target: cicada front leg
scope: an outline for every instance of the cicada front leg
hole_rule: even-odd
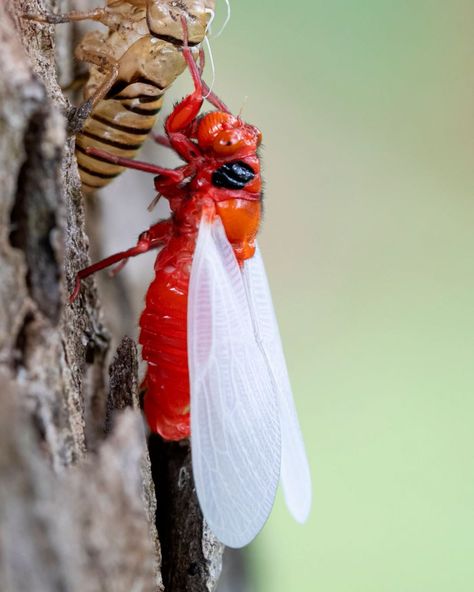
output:
[[[24,13],[21,17],[27,20],[32,20],[36,22],[55,25],[70,22],[75,22],[89,20],[99,21],[100,22],[106,19],[108,15],[108,11],[106,7],[101,7],[89,11],[81,12],[74,11],[67,13],[58,14],[45,12],[41,13]]]
[[[194,91],[178,103],[172,112],[168,117],[165,124],[165,129],[169,135],[183,131],[195,120],[202,106],[203,98],[201,74],[193,58],[188,43],[188,31],[186,19],[182,16],[181,19],[184,35],[184,39],[182,52],[192,77],[194,85]]]
[[[177,104],[165,122],[165,129],[169,142],[161,135],[154,136],[155,142],[172,148],[187,162],[192,162],[202,156],[198,147],[190,138],[199,113],[205,98],[219,110],[229,113],[228,108],[209,88],[202,79],[202,73],[204,66],[204,53],[201,48],[199,52],[199,67],[195,62],[188,44],[188,32],[186,20],[181,19],[184,34],[183,55],[194,82],[194,91]]]
[[[81,131],[95,106],[106,96],[118,78],[119,70],[119,63],[109,55],[105,53],[96,51],[83,50],[76,53],[76,57],[82,61],[96,66],[105,73],[101,83],[96,89],[93,94],[78,107],[73,109],[68,117],[68,126],[70,133],[75,134]]]
[[[201,77],[202,92],[204,93],[204,99],[208,101],[212,105],[219,111],[230,113],[230,111],[224,102],[213,92],[202,78],[203,71],[205,66],[205,55],[204,50],[200,47],[199,54],[199,73]]]
[[[97,103],[102,100],[113,85],[117,78],[119,68],[117,62],[111,57],[102,52],[83,50],[76,56],[80,60],[97,66],[106,73],[102,82],[91,96],[78,107],[71,110],[68,116],[68,126],[70,133],[75,134],[83,128],[86,121]],[[69,13],[55,14],[46,12],[42,13],[27,13],[22,15],[22,18],[40,23],[53,24],[57,24],[90,20],[101,22],[107,26],[108,21],[110,18],[110,12],[107,7],[101,7],[89,11],[81,12],[74,11]]]
[[[195,121],[199,113],[203,103],[203,88],[200,70],[194,60],[188,44],[188,31],[186,19],[181,17],[184,39],[182,52],[192,77],[194,85],[194,91],[178,103],[165,121],[165,128],[166,134],[169,139],[169,144],[178,154],[182,158],[188,162],[195,160],[200,155],[197,147],[189,138],[189,129]],[[158,136],[155,141],[166,145],[164,141]]]

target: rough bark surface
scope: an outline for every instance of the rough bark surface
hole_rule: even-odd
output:
[[[166,512],[160,511],[157,516],[157,525],[163,552],[162,571],[166,590],[185,590],[191,592],[212,592],[215,588],[221,571],[223,547],[208,528],[202,518],[202,514],[196,497],[191,464],[190,441],[172,442],[165,442],[159,436],[155,435],[149,438],[149,447],[159,508],[167,508]]]
[[[5,592],[93,592],[97,591],[132,592],[163,590],[160,547],[154,519],[170,521],[162,544],[168,567],[164,571],[167,591],[213,590],[220,570],[222,548],[205,529],[193,490],[188,447],[165,449],[153,471],[161,476],[157,484],[162,502],[157,508],[150,463],[138,400],[137,354],[134,343],[126,339],[121,342],[109,371],[110,392],[107,396],[107,355],[110,339],[102,323],[94,281],[86,281],[77,302],[70,306],[67,301],[77,270],[88,264],[88,241],[84,231],[83,200],[73,152],[73,138],[67,137],[65,114],[69,106],[56,82],[54,27],[21,20],[19,15],[45,7],[35,0],[5,0],[0,3],[0,253],[0,589]],[[63,34],[59,53],[62,69],[72,69],[71,51]],[[187,580],[181,570],[198,570]]]

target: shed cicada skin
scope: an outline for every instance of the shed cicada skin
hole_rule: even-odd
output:
[[[84,102],[75,112],[69,127],[76,133],[76,155],[84,192],[92,192],[106,185],[123,171],[123,167],[106,161],[95,155],[87,154],[87,147],[102,148],[119,157],[134,158],[153,128],[161,108],[165,91],[184,70],[186,66],[182,51],[183,39],[182,18],[186,19],[190,47],[199,46],[205,37],[209,21],[215,7],[215,0],[107,0],[106,6],[82,13],[25,15],[28,19],[55,24],[72,21],[93,20],[101,23],[109,29],[105,32],[95,31],[87,33],[76,47],[75,54],[76,58],[90,65],[89,76],[83,87]]]

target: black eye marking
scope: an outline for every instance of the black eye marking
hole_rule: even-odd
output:
[[[227,189],[241,189],[255,177],[255,172],[249,165],[241,161],[234,161],[236,162],[227,163],[218,168],[212,175],[212,182],[215,187],[219,187]]]

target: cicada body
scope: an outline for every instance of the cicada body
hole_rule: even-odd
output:
[[[203,84],[195,63],[185,45],[184,54],[193,77],[196,90],[175,107],[164,124],[169,144],[186,163],[174,170],[117,158],[96,150],[90,152],[120,165],[155,173],[155,187],[160,194],[169,200],[172,216],[151,226],[132,249],[119,253],[80,272],[73,298],[77,295],[81,279],[98,270],[153,248],[162,247],[155,264],[155,277],[147,292],[145,309],[140,320],[140,339],[143,358],[148,364],[145,380],[144,410],[150,429],[168,440],[191,439],[193,471],[197,494],[205,518],[216,536],[227,546],[240,547],[250,542],[262,528],[271,510],[280,478],[289,510],[297,520],[303,522],[309,513],[311,498],[310,475],[265,272],[256,240],[261,214],[261,182],[258,149],[261,139],[261,131],[231,114],[219,99],[211,93],[207,97],[218,110],[199,116],[203,100]]]

